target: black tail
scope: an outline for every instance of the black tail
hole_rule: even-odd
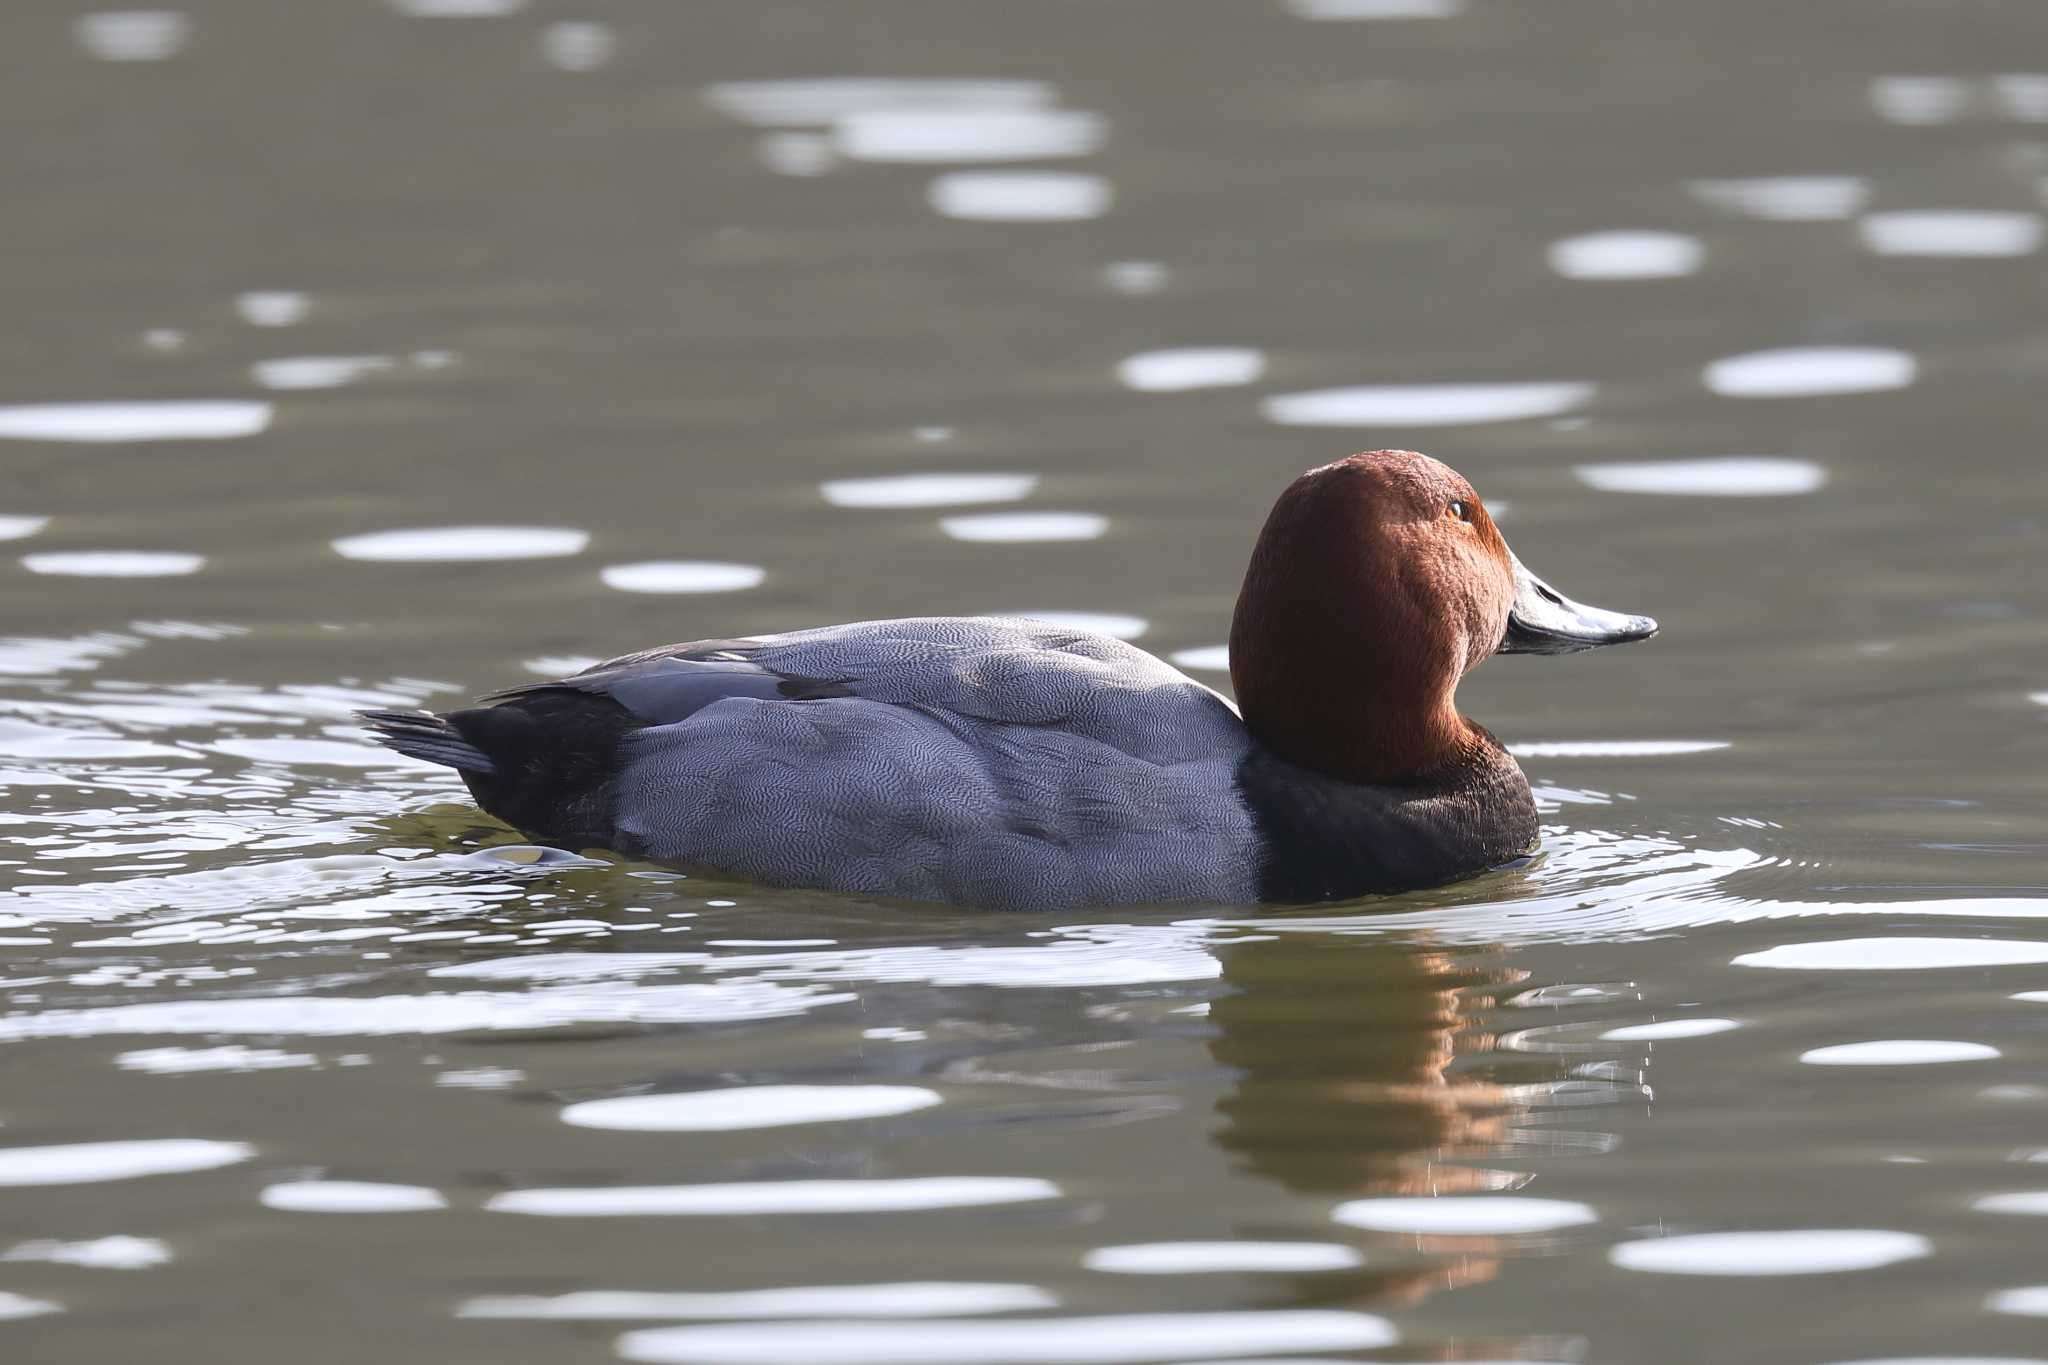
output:
[[[358,713],[380,744],[401,753],[458,770],[479,807],[537,840],[576,850],[615,845],[613,794],[619,768],[619,741],[642,723],[611,698],[567,689],[542,689],[492,705],[439,715],[422,712],[366,711]]]
[[[495,775],[497,769],[491,758],[467,739],[446,717],[417,711],[366,710],[357,713],[371,731],[378,743],[401,754],[483,776]]]

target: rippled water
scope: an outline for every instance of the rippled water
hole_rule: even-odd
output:
[[[2048,842],[2040,242],[2048,153],[2048,23],[2031,8],[1412,0],[627,6],[416,0],[107,11],[29,0],[0,13],[8,220],[0,405],[0,1060],[0,1348],[10,1360],[783,1362],[1325,1360],[1873,1362],[2048,1359]],[[1657,642],[1591,656],[1491,663],[1463,692],[1537,782],[1551,832],[1542,862],[1424,895],[1295,911],[999,917],[796,893],[533,849],[474,811],[451,775],[366,745],[354,708],[441,704],[646,644],[912,613],[1024,612],[1132,638],[1222,687],[1230,600],[1264,507],[1302,466],[1388,443],[1424,447],[1471,475],[1532,565],[1577,597],[1663,619]]]

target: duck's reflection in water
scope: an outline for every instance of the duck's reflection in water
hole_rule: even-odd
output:
[[[1216,1108],[1222,1121],[1213,1139],[1250,1169],[1292,1190],[1353,1200],[1473,1195],[1513,1189],[1524,1177],[1480,1164],[1516,1145],[1516,1130],[1539,1103],[1546,1087],[1503,1083],[1473,1073],[1496,1048],[1488,1013],[1528,972],[1505,964],[1496,950],[1462,948],[1454,953],[1430,946],[1343,935],[1288,933],[1274,939],[1234,943],[1217,950],[1231,992],[1212,1002],[1213,1056],[1240,1074]],[[1494,1277],[1523,1240],[1478,1229],[1449,1236],[1432,1233],[1424,1217],[1414,1231],[1386,1237],[1363,1269],[1303,1281],[1303,1297],[1398,1304]]]

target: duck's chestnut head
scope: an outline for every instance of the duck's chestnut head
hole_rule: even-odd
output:
[[[1471,735],[1451,704],[1457,679],[1494,652],[1558,653],[1644,638],[1657,630],[1654,620],[1586,607],[1562,596],[1520,565],[1467,479],[1440,462],[1412,451],[1384,450],[1358,454],[1304,473],[1282,493],[1262,530],[1238,601],[1230,645],[1233,684],[1249,728],[1285,758],[1359,780],[1392,781],[1421,776],[1457,759]]]

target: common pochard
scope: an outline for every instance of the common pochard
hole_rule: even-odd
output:
[[[1116,638],[1027,620],[941,617],[882,621],[647,649],[558,680],[513,687],[455,713],[363,712],[378,741],[402,753],[457,769],[482,808],[541,842],[741,875],[764,883],[1017,910],[1166,902],[1304,902],[1431,887],[1531,854],[1539,832],[1532,791],[1512,756],[1453,704],[1458,679],[1492,653],[1556,654],[1648,637],[1657,623],[1573,603],[1527,571],[1509,549],[1469,482],[1445,465],[1412,451],[1370,451],[1305,472],[1280,495],[1259,536],[1235,609],[1228,651],[1237,707],[1154,656]]]

